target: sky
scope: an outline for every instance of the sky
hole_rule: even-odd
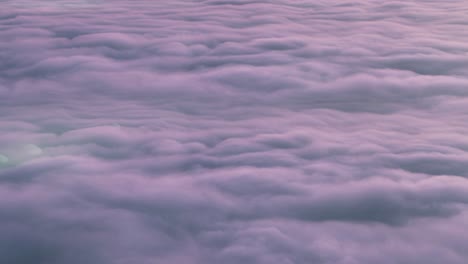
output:
[[[461,0],[147,0],[0,0],[0,263],[29,264],[303,264],[466,264],[468,259],[468,87],[468,4]]]

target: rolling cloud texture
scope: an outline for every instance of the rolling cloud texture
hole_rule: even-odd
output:
[[[468,53],[468,6],[465,0],[378,1],[374,0],[194,0],[157,1],[141,0],[62,1],[2,0],[0,11],[0,263],[31,264],[196,264],[207,263],[244,264],[377,264],[465,264],[468,257]]]

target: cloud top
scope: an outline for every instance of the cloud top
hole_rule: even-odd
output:
[[[468,18],[464,1],[377,1],[343,0],[321,1],[284,0],[176,1],[3,0],[0,18],[0,263],[41,264],[217,263],[240,264],[336,263],[341,264],[394,263],[463,264],[467,258],[468,184],[468,147],[466,118],[468,98],[468,38],[464,33]]]

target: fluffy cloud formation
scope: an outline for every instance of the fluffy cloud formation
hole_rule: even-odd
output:
[[[345,264],[397,263],[464,264],[468,258],[466,224],[468,220],[468,125],[468,36],[464,33],[468,19],[465,1],[414,1],[340,0],[324,1],[278,0],[180,1],[2,0],[0,20],[0,263],[37,264],[154,264],[243,263],[261,264],[324,263]]]

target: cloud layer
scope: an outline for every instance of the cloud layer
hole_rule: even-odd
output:
[[[464,34],[468,20],[468,7],[465,1],[399,1],[356,0],[308,1],[301,0],[107,1],[80,0],[61,1],[5,0],[0,11],[0,263],[37,264],[170,264],[233,263],[272,264],[313,263],[354,264],[389,263],[465,264],[468,257],[466,224],[468,220],[468,125],[468,35]]]

